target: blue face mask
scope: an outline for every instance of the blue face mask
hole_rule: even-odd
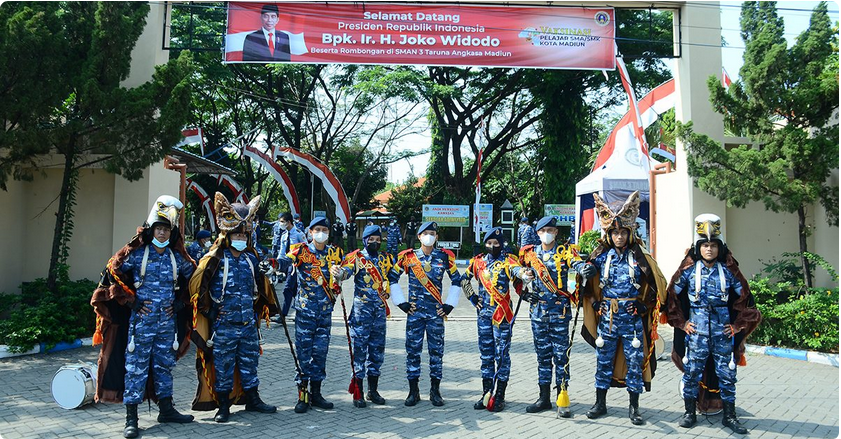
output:
[[[247,247],[247,241],[243,240],[232,240],[231,242],[231,246],[236,250],[241,252],[242,251]]]
[[[170,242],[169,240],[162,242],[158,241],[157,238],[153,238],[152,242],[156,247],[161,248],[165,248]]]

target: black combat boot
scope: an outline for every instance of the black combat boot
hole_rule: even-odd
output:
[[[596,388],[596,402],[588,412],[586,412],[586,416],[591,419],[596,419],[606,414],[607,413],[606,404],[606,399],[607,389],[602,389]]]
[[[224,423],[229,421],[231,401],[227,392],[223,394],[217,394],[218,398],[219,405],[219,409],[214,417],[214,420],[219,423]]]
[[[363,380],[360,378],[354,378],[353,379],[355,382],[358,389],[360,395],[359,399],[354,399],[353,402],[354,406],[358,408],[363,408],[367,406],[363,396]]]
[[[137,404],[126,404],[126,421],[124,431],[124,438],[135,438],[139,435],[138,421]]]
[[[484,403],[484,396],[493,390],[493,378],[483,378],[482,383],[483,381],[483,391],[482,395],[478,401],[473,405],[474,409],[479,410],[487,408]]]
[[[684,398],[685,406],[685,412],[683,416],[679,422],[679,426],[685,428],[690,428],[694,426],[697,422],[696,409],[697,400],[694,398]]]
[[[643,425],[644,421],[639,412],[639,398],[640,394],[633,392],[629,392],[629,418],[634,425]]]
[[[263,402],[260,398],[258,388],[254,387],[245,391],[246,401],[245,410],[250,411],[264,413],[275,413],[277,410],[276,406],[269,405]]]
[[[430,397],[430,402],[435,406],[444,406],[444,401],[440,393],[440,379],[436,378],[431,378]]]
[[[526,410],[527,413],[538,413],[547,410],[551,409],[550,396],[550,384],[539,384],[539,397],[533,404],[528,406]]]
[[[419,380],[418,378],[412,378],[407,381],[409,381],[409,393],[404,403],[406,407],[407,406],[413,406],[417,404],[420,400],[419,388],[418,384]]]
[[[367,395],[367,399],[373,403],[379,405],[384,405],[386,401],[378,392],[378,382],[379,376],[369,376],[367,377],[369,388]]]
[[[735,412],[735,402],[730,402],[722,401],[723,405],[723,425],[731,429],[734,433],[741,434],[747,434],[748,430],[740,424]]]
[[[311,405],[315,407],[327,410],[333,409],[334,404],[324,399],[321,393],[321,389],[322,381],[310,381],[311,396],[310,394],[311,401]]]
[[[172,401],[172,397],[168,397],[164,398],[161,398],[158,403],[159,409],[159,414],[156,420],[160,423],[188,423],[193,421],[195,418],[191,415],[184,415],[178,412],[174,407]]]
[[[307,380],[303,380],[300,384],[299,389],[299,398],[294,408],[295,413],[305,413],[309,410],[310,406],[310,397],[307,388],[309,384]]]
[[[497,382],[497,386],[496,391],[494,397],[494,401],[492,409],[493,412],[500,412],[504,410],[505,406],[505,393],[507,385],[507,381],[501,381],[501,380]]]

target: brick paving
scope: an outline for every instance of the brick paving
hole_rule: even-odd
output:
[[[331,411],[314,410],[302,415],[292,411],[297,396],[294,381],[295,370],[282,327],[276,323],[262,331],[266,342],[260,362],[261,394],[267,403],[278,405],[278,413],[270,415],[243,412],[242,406],[234,406],[230,424],[217,424],[211,420],[214,412],[192,412],[187,409],[196,389],[195,354],[190,352],[174,369],[175,405],[183,412],[193,413],[198,421],[183,425],[156,423],[157,407],[140,406],[141,437],[264,438],[268,437],[461,438],[627,437],[634,435],[649,437],[728,437],[732,434],[721,426],[721,416],[699,417],[699,424],[687,431],[676,426],[684,408],[677,389],[681,375],[667,358],[660,360],[652,391],[640,397],[641,413],[648,423],[636,428],[627,418],[627,392],[623,389],[612,389],[608,394],[608,414],[604,419],[590,420],[583,414],[594,402],[595,353],[577,334],[572,351],[570,396],[574,418],[558,419],[553,411],[529,415],[524,410],[536,397],[536,362],[525,305],[513,330],[512,374],[508,389],[506,410],[498,414],[471,408],[480,395],[481,383],[474,311],[464,299],[446,324],[444,378],[441,387],[446,405],[434,408],[428,401],[427,355],[423,356],[421,391],[423,401],[413,408],[402,405],[408,388],[405,378],[405,321],[395,308],[395,318],[387,323],[386,355],[379,387],[388,404],[357,409],[346,391],[351,374],[340,305],[336,305],[324,395],[337,406]],[[748,366],[739,369],[737,389],[737,413],[750,432],[749,437],[837,437],[839,433],[839,368],[777,357],[747,354]],[[0,360],[0,438],[81,437],[121,437],[125,413],[122,405],[94,404],[66,411],[54,403],[50,391],[51,379],[60,366],[81,361],[95,362],[99,348],[86,347],[68,351]],[[671,348],[671,327],[661,327],[667,353]]]

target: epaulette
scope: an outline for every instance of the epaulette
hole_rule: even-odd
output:
[[[403,251],[398,253],[398,258],[403,257],[404,257],[409,253],[414,252],[414,249],[407,249]]]

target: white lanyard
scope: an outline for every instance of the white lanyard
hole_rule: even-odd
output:
[[[690,296],[690,300],[693,302],[697,302],[700,298],[700,292],[702,288],[702,279],[701,281],[703,264],[701,260],[698,260],[695,265],[695,296]],[[722,300],[726,302],[728,298],[726,286],[726,279],[722,265],[720,263],[716,263],[720,284],[720,290],[722,294]]]
[[[144,250],[144,255],[141,263],[140,276],[140,280],[134,284],[136,290],[145,282],[146,271],[148,263],[149,253],[149,245],[147,245]],[[179,289],[177,282],[177,263],[174,254],[170,249],[169,254],[171,260],[173,275],[173,286],[175,290]]]

